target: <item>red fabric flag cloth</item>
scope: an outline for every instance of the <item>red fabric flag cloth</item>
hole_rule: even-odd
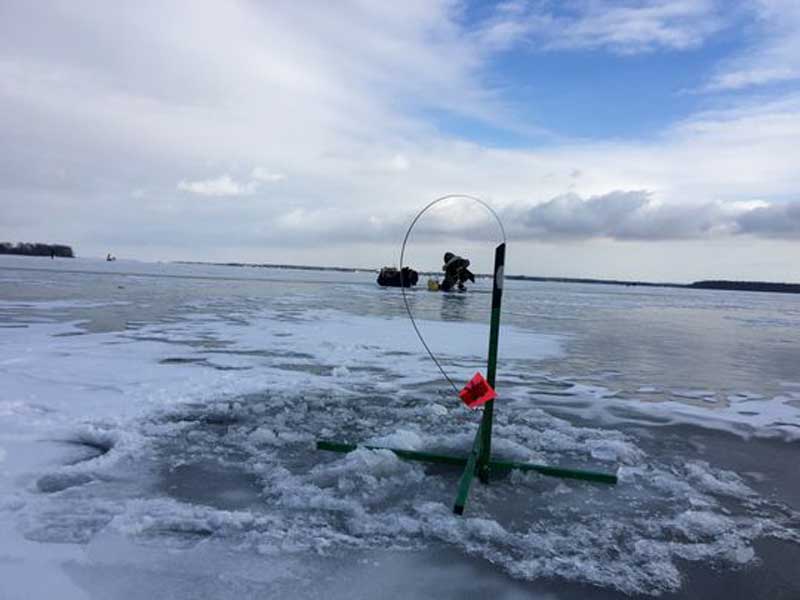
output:
[[[481,373],[477,372],[474,376],[459,393],[460,398],[469,408],[474,409],[497,397],[496,393]]]

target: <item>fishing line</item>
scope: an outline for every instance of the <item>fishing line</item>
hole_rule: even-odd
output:
[[[449,194],[433,200],[418,212],[412,221],[407,230],[402,243],[400,257],[400,274],[401,290],[405,308],[417,336],[430,357],[458,396],[460,390],[445,370],[426,342],[416,322],[407,297],[403,273],[405,252],[408,240],[413,229],[421,217],[431,208],[441,202],[452,199],[464,199],[476,202],[487,210],[494,218],[499,226],[503,242],[506,243],[506,235],[504,227],[498,215],[492,207],[484,201],[477,197],[461,194]]]

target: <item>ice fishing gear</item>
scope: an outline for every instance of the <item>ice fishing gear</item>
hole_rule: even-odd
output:
[[[391,267],[383,267],[380,271],[377,278],[378,285],[385,287],[411,287],[417,284],[419,277],[418,272],[408,267],[403,267],[402,270]]]
[[[469,408],[474,409],[497,397],[496,393],[479,371],[473,377],[462,389],[459,393],[459,396],[462,400]]]
[[[400,266],[402,270],[406,245],[412,230],[422,215],[435,204],[448,199],[459,198],[472,200],[484,206],[497,219],[504,241],[495,248],[490,328],[486,379],[479,373],[460,391],[428,346],[417,325],[407,299],[405,288],[401,288],[405,306],[413,327],[428,354],[460,399],[473,408],[483,407],[481,419],[470,453],[465,457],[420,451],[404,450],[367,445],[362,447],[369,449],[382,449],[389,450],[402,459],[451,465],[463,467],[452,512],[459,515],[463,514],[475,474],[486,485],[493,474],[507,473],[513,470],[534,471],[544,475],[610,484],[617,484],[616,474],[491,459],[491,450],[496,376],[506,245],[504,228],[498,216],[492,208],[480,199],[469,196],[449,195],[433,201],[423,208],[415,217],[406,233],[401,250]],[[316,449],[347,453],[357,449],[358,445],[327,440],[317,440]]]

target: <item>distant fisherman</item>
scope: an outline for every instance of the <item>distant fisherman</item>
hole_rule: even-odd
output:
[[[444,263],[443,270],[445,273],[444,279],[439,288],[443,291],[450,291],[456,284],[460,292],[465,290],[464,283],[469,280],[474,283],[475,279],[473,274],[467,268],[470,264],[469,260],[456,255],[451,252],[444,253]]]

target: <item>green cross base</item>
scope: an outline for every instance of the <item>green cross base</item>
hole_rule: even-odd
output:
[[[318,440],[315,447],[319,450],[348,453],[360,447],[372,450],[389,450],[402,459],[414,461],[465,467],[459,482],[458,491],[453,510],[455,514],[463,514],[473,478],[481,470],[477,468],[479,452],[480,435],[477,435],[472,450],[467,457],[419,451],[396,449],[370,445],[361,445],[325,440]],[[511,461],[497,460],[490,460],[483,470],[486,474],[499,475],[506,474],[514,470],[538,472],[543,475],[601,483],[616,484],[618,479],[616,474]]]
[[[465,467],[459,483],[457,496],[454,505],[454,514],[463,514],[473,478],[477,474],[482,483],[488,484],[490,475],[494,473],[506,473],[513,470],[533,471],[550,476],[613,484],[617,484],[617,475],[590,471],[498,460],[491,460],[491,442],[494,400],[484,403],[482,418],[471,451],[467,457],[453,456],[426,452],[385,448],[367,445],[361,446],[370,449],[384,449],[389,450],[402,459],[452,465]],[[495,384],[501,301],[502,299],[505,252],[505,242],[496,247],[487,372],[487,381],[494,390]],[[324,440],[318,440],[316,449],[347,453],[357,449],[357,445]]]

